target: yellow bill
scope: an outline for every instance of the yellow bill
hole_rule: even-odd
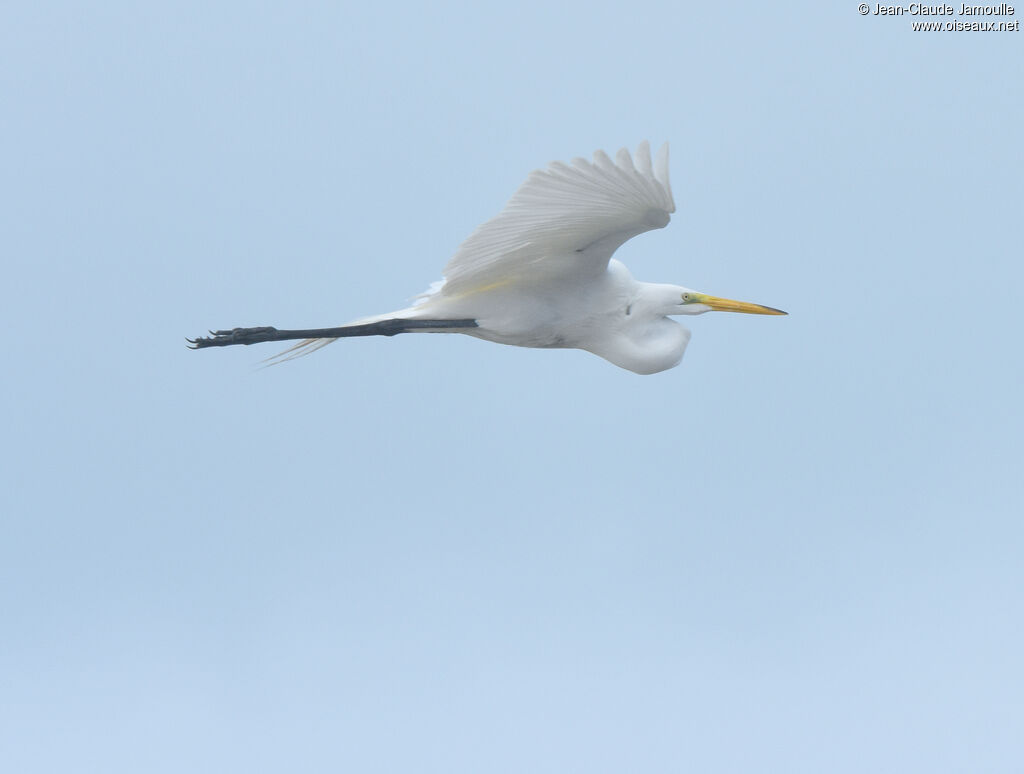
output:
[[[706,305],[716,311],[722,311],[770,315],[787,315],[787,312],[774,308],[753,303],[722,298],[704,294],[694,294],[696,302]]]

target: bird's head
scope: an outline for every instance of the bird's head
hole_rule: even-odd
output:
[[[675,297],[671,314],[697,315],[710,311],[725,311],[755,314],[776,315],[786,315],[787,313],[778,309],[753,303],[728,299],[702,293],[686,288],[679,288]]]

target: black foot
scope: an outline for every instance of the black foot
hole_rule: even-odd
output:
[[[211,337],[198,337],[194,339],[186,339],[191,349],[197,349],[216,346],[247,345],[275,340],[274,334],[277,333],[277,329],[271,326],[248,328],[237,328],[226,330],[209,331]]]

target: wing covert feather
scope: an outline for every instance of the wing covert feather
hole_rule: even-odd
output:
[[[595,151],[592,162],[577,157],[571,163],[553,162],[545,169],[532,172],[497,216],[483,223],[462,244],[444,269],[444,293],[460,293],[514,277],[599,269],[603,270],[614,251],[632,236],[667,225],[675,208],[668,177],[668,145],[661,146],[653,165],[647,141],[641,142],[633,159],[625,148],[618,151],[614,161],[602,151]]]

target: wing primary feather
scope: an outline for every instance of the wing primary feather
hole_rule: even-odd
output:
[[[621,148],[616,155],[616,163],[620,168],[629,173],[635,173],[635,169],[632,158],[627,148]]]
[[[655,163],[654,177],[665,189],[671,199],[671,190],[669,180],[669,147],[666,141],[659,149]]]
[[[653,174],[649,142],[645,140],[638,145],[635,156],[635,158],[638,170],[643,177],[648,178],[652,178]]]
[[[602,150],[596,150],[593,155],[593,166],[602,171],[603,172],[611,172],[615,166],[607,154]]]

